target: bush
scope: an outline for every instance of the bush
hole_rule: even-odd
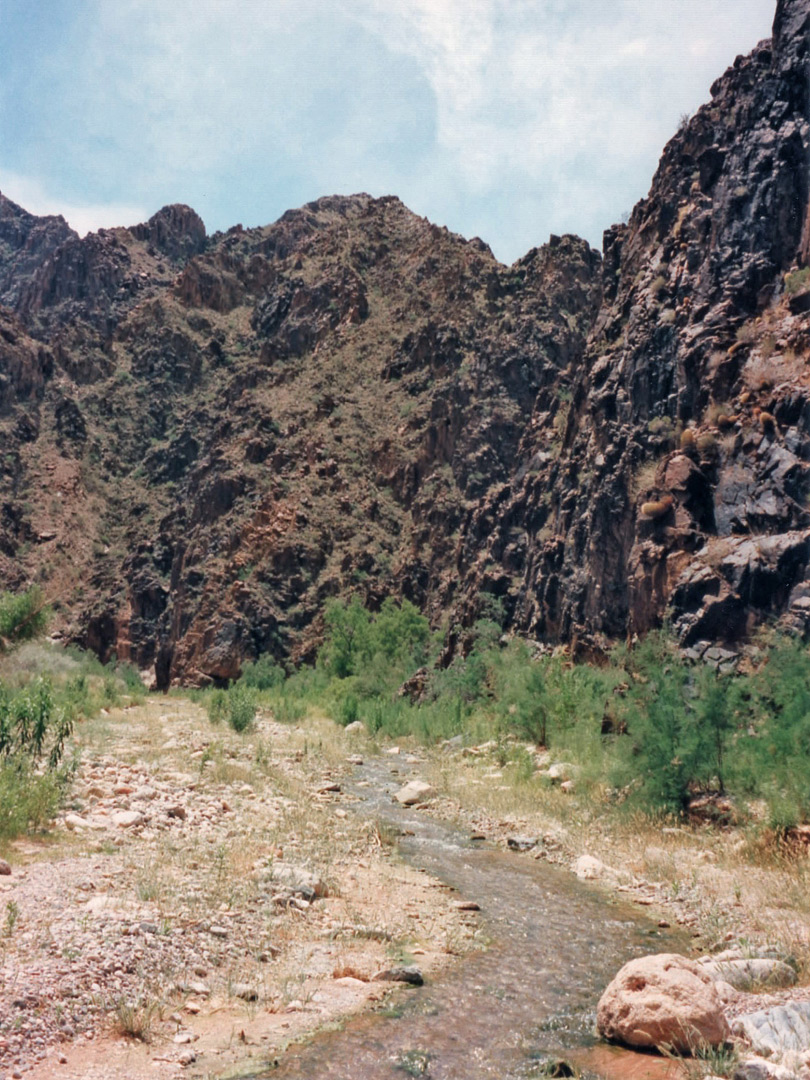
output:
[[[8,649],[12,644],[32,639],[45,631],[48,619],[48,612],[42,597],[41,590],[37,587],[33,587],[24,593],[16,594],[6,592],[0,593],[0,652]]]
[[[740,687],[738,694],[739,722],[743,732],[735,747],[734,778],[741,790],[765,799],[768,804],[772,827],[782,830],[807,819],[810,814],[810,655],[803,642],[793,639],[776,639],[769,650],[766,663]]]
[[[239,681],[246,687],[259,691],[273,690],[282,685],[285,679],[285,672],[269,654],[263,654],[256,661],[244,663],[241,676]]]
[[[795,295],[805,290],[804,289],[810,286],[810,268],[807,267],[787,274],[784,279],[785,291],[788,296]]]
[[[228,695],[225,690],[218,688],[210,691],[206,704],[206,710],[210,721],[214,724],[218,724],[224,720],[228,711]]]
[[[0,766],[0,840],[10,840],[22,833],[43,827],[55,814],[62,795],[67,777],[63,772],[47,772],[40,774],[35,772],[30,759],[23,755],[5,759]]]
[[[358,720],[359,714],[359,703],[355,694],[349,692],[342,700],[339,705],[338,722],[344,727]]]
[[[18,759],[26,758],[33,762],[46,758],[49,769],[55,769],[61,760],[65,742],[73,729],[73,715],[62,707],[55,706],[51,684],[47,679],[39,678],[26,688],[12,695],[0,683],[0,759]]]
[[[27,687],[13,694],[0,683],[0,838],[8,839],[26,830],[42,826],[55,813],[66,775],[58,770],[64,751],[65,742],[73,728],[73,712],[55,703],[51,683],[40,677]]]
[[[362,605],[359,597],[355,595],[348,604],[332,599],[326,604],[325,615],[326,638],[318,658],[330,674],[338,678],[344,678],[356,674],[364,662],[368,661],[371,655],[370,614]]]
[[[383,602],[379,613],[372,616],[355,594],[348,603],[333,599],[327,603],[325,614],[326,634],[324,644],[319,653],[318,663],[334,677],[341,679],[365,673],[377,657],[385,661],[387,673],[395,672],[397,678],[404,677],[426,662],[430,635],[428,621],[413,604],[404,599],[399,605],[391,596]]]
[[[237,683],[227,691],[227,710],[226,714],[229,725],[235,731],[240,733],[245,731],[253,724],[256,714],[256,708],[255,695],[251,689]]]

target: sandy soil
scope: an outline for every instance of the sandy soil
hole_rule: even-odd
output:
[[[380,1001],[398,984],[374,977],[399,966],[416,964],[426,976],[474,943],[475,915],[457,909],[450,889],[396,859],[383,827],[352,813],[340,780],[362,744],[327,721],[308,721],[305,729],[281,725],[264,716],[247,736],[211,724],[201,710],[185,700],[153,698],[144,705],[117,710],[83,727],[76,738],[80,759],[69,802],[48,838],[18,842],[7,853],[13,873],[0,879],[0,1046],[0,1076],[92,1078],[219,1075],[270,1062],[290,1042]]]

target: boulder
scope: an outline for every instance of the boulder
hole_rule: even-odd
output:
[[[564,762],[558,762],[550,765],[546,773],[547,778],[552,782],[563,782],[574,778],[578,770],[576,766],[570,763]]]
[[[773,1062],[758,1056],[752,1056],[744,1059],[739,1063],[733,1075],[733,1080],[796,1080],[801,1075],[792,1064],[784,1064]]]
[[[420,780],[412,780],[397,791],[394,797],[396,801],[405,806],[409,806],[424,802],[433,795],[433,790],[431,786],[425,782]]]
[[[794,969],[782,961],[776,959],[754,958],[713,961],[701,964],[702,968],[714,979],[723,981],[738,990],[750,990],[755,987],[783,988],[796,984],[796,974]]]
[[[532,849],[538,845],[538,837],[518,836],[512,836],[507,838],[507,845],[510,850],[521,851],[527,851]]]
[[[299,897],[309,902],[325,897],[328,892],[325,882],[316,874],[304,867],[293,864],[287,864],[275,861],[267,880],[274,887],[281,886],[288,897]]]
[[[799,1003],[788,1003],[774,1008],[741,1015],[733,1023],[733,1033],[747,1041],[755,1052],[760,1055],[778,1057],[789,1051],[810,1050],[810,1001]]]
[[[607,988],[598,1004],[597,1017],[598,1031],[606,1038],[640,1048],[666,1048],[679,1053],[688,1053],[701,1044],[718,1045],[727,1039],[729,1031],[721,999],[712,979],[698,963],[676,954],[658,954],[630,961],[619,972]]]
[[[606,870],[605,864],[599,859],[589,855],[582,855],[576,861],[574,865],[574,871],[577,877],[582,880],[593,880],[601,878],[604,874]]]

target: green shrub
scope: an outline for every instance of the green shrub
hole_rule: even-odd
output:
[[[244,663],[239,681],[246,687],[260,691],[272,690],[277,688],[285,681],[285,672],[269,654],[262,654],[256,661]]]
[[[73,729],[73,714],[63,707],[55,705],[51,684],[48,679],[38,678],[27,687],[13,695],[0,683],[0,759],[28,759],[33,762],[45,758],[49,768],[55,769],[61,760],[65,742]]]
[[[244,732],[253,724],[256,714],[256,702],[254,692],[249,688],[237,683],[227,691],[227,710],[226,714],[229,725],[236,732]]]
[[[227,714],[228,708],[228,695],[226,691],[219,688],[211,690],[208,694],[206,704],[206,710],[210,721],[214,724],[218,724],[224,720]]]
[[[29,829],[39,827],[53,816],[64,785],[65,773],[59,770],[66,740],[73,729],[73,712],[56,702],[49,680],[38,678],[27,687],[12,693],[0,682],[0,839],[9,839]]]
[[[65,787],[66,775],[59,771],[35,772],[31,760],[24,755],[4,759],[0,767],[0,840],[7,841],[25,832],[41,828],[52,818],[57,809]]]
[[[810,267],[806,267],[802,269],[787,274],[784,281],[785,291],[788,296],[792,296],[804,291],[805,288],[810,287]]]
[[[137,669],[134,665],[124,662],[120,662],[115,665],[114,672],[116,677],[122,681],[128,694],[131,696],[139,697],[146,693],[146,688]]]
[[[738,708],[742,733],[736,742],[733,766],[735,783],[742,791],[766,799],[773,828],[786,828],[806,820],[810,814],[810,653],[799,639],[775,639],[768,651],[766,663],[739,688]]]
[[[318,658],[330,674],[338,678],[344,678],[356,674],[362,665],[371,656],[370,614],[363,606],[359,598],[355,594],[347,604],[335,599],[327,602],[324,615],[326,631],[325,641]]]
[[[357,696],[352,693],[348,693],[341,701],[339,705],[338,721],[343,727],[358,720],[359,714],[359,704]]]
[[[304,704],[294,697],[285,694],[275,700],[273,704],[273,712],[276,719],[282,723],[295,723],[306,717],[306,708]]]
[[[44,632],[48,619],[48,612],[39,587],[33,587],[24,593],[16,594],[6,592],[0,593],[0,651],[4,651],[14,643],[29,640]]]
[[[333,676],[340,679],[365,673],[378,657],[386,661],[386,669],[390,674],[393,670],[398,677],[406,675],[425,663],[430,636],[428,620],[407,599],[398,604],[391,596],[383,602],[379,613],[372,615],[362,604],[359,597],[355,594],[348,603],[330,599],[325,608],[325,641],[318,658],[319,664]]]
[[[405,599],[399,605],[389,596],[383,603],[379,612],[373,620],[371,628],[371,653],[379,652],[390,661],[399,661],[411,667],[421,667],[426,661],[430,633],[428,621],[411,602]]]

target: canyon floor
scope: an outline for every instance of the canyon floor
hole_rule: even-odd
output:
[[[384,1008],[388,994],[409,992],[391,978],[414,966],[428,978],[464,954],[487,944],[474,901],[398,858],[391,824],[352,811],[365,780],[360,762],[385,754],[406,782],[418,775],[435,790],[423,811],[449,820],[499,846],[516,848],[515,857],[560,862],[608,893],[620,892],[667,924],[688,928],[697,954],[731,943],[777,941],[804,965],[807,952],[807,859],[753,858],[752,837],[742,829],[685,828],[628,820],[609,831],[579,794],[520,781],[498,747],[378,745],[362,731],[347,731],[315,715],[293,726],[264,713],[246,735],[210,723],[202,707],[170,695],[112,711],[82,726],[76,736],[76,771],[68,801],[48,836],[17,841],[7,853],[12,873],[0,877],[0,1076],[91,1078],[240,1075],[266,1069],[290,1043],[367,1008]]]

